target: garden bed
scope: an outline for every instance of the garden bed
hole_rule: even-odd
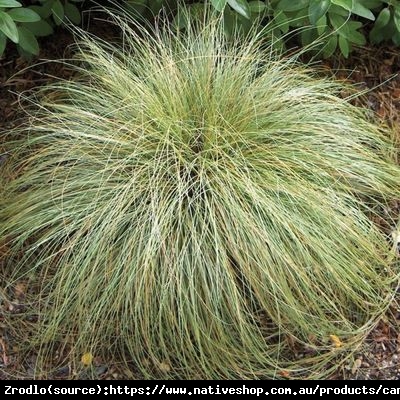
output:
[[[325,63],[328,72],[333,71],[339,79],[345,79],[356,83],[361,90],[368,89],[367,93],[356,101],[361,105],[369,108],[397,131],[397,139],[400,143],[400,77],[395,75],[400,73],[400,57],[397,49],[387,48],[358,48],[349,59],[344,61],[340,58],[335,58]],[[73,41],[71,35],[61,30],[57,35],[57,40],[52,37],[44,40],[39,58],[30,62],[22,60],[13,50],[9,50],[0,61],[0,131],[6,130],[23,122],[28,116],[23,112],[24,104],[23,95],[32,89],[45,84],[59,77],[66,79],[71,78],[71,70],[61,62],[41,62],[47,60],[55,60],[72,57],[70,47]],[[362,350],[340,370],[331,379],[400,379],[400,310],[397,304],[393,303],[386,317],[379,324],[365,343]],[[7,379],[15,377],[19,379],[32,378],[35,354],[21,357],[18,346],[0,314],[0,360],[2,371],[0,377]],[[76,375],[74,369],[67,367],[49,377],[61,379],[79,378],[83,379],[92,378],[111,379],[132,378],[132,372],[121,366],[103,359],[93,359],[94,368],[88,374]],[[24,296],[30,289],[22,285],[15,288],[13,301],[1,302],[2,313],[18,313],[23,310]],[[400,202],[392,204],[387,211],[388,219],[382,218],[375,221],[389,236],[393,227],[389,222],[390,216],[400,215]],[[105,28],[103,23],[94,22],[91,28],[96,34],[108,40],[118,35],[115,31]],[[34,321],[29,321],[29,326],[34,330]],[[0,263],[2,249],[0,244]]]

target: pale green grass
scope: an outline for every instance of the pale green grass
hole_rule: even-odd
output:
[[[196,24],[185,34],[174,34],[168,27],[140,37],[120,21],[124,34],[123,48],[84,37],[79,55],[81,79],[56,83],[37,94],[38,103],[29,128],[8,132],[8,150],[12,156],[5,167],[17,176],[4,184],[0,201],[0,234],[11,248],[4,274],[10,283],[27,280],[40,287],[40,297],[32,299],[31,312],[39,315],[39,328],[30,341],[41,349],[38,368],[52,358],[51,349],[65,342],[70,360],[79,360],[84,352],[129,362],[145,377],[198,378],[280,378],[280,374],[306,378],[324,377],[354,352],[390,303],[400,274],[389,258],[390,244],[367,216],[379,211],[383,204],[400,194],[400,170],[389,157],[393,149],[382,128],[367,121],[364,112],[339,96],[344,86],[329,79],[321,79],[294,58],[280,59],[254,36],[226,43],[220,23]],[[337,335],[343,346],[335,347],[329,335]]]

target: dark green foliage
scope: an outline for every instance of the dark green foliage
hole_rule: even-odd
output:
[[[293,31],[302,47],[314,44],[318,41],[319,53],[324,57],[330,57],[338,48],[346,58],[351,51],[353,45],[365,45],[368,39],[373,45],[386,41],[391,41],[397,45],[400,45],[400,2],[395,0],[266,0],[208,0],[216,11],[224,13],[225,28],[229,36],[239,25],[245,32],[254,24],[261,24],[270,23],[273,28],[272,33],[272,41],[279,47],[284,47],[289,37],[294,37],[288,33]],[[159,0],[128,0],[129,8],[142,15],[157,12],[164,6],[170,8],[177,5],[178,1]],[[193,13],[197,12],[204,0],[190,1],[184,3],[189,3]],[[373,25],[367,38],[363,27],[371,22]],[[178,25],[182,28],[182,20]]]
[[[0,0],[0,57],[3,53],[7,44],[7,39],[14,43],[18,46],[18,50],[21,54],[26,56],[39,54],[39,46],[37,38],[50,35],[54,33],[54,27],[69,21],[78,25],[81,21],[81,15],[80,4],[85,0],[38,0],[30,1]]]
[[[246,32],[255,24],[264,25],[269,22],[272,26],[271,39],[276,47],[284,47],[289,37],[296,36],[300,45],[305,47],[318,41],[318,53],[324,57],[330,57],[338,48],[346,58],[354,45],[364,45],[368,42],[363,27],[372,22],[372,29],[368,29],[368,38],[372,45],[391,40],[395,45],[400,45],[400,1],[396,0],[237,0],[124,0],[121,6],[137,17],[152,18],[164,8],[168,10],[174,15],[178,26],[182,28],[185,24],[176,13],[179,3],[186,3],[194,14],[203,8],[204,2],[208,2],[219,13],[224,13],[225,30],[228,36],[239,27]],[[66,22],[81,24],[81,6],[84,0],[36,0],[30,1],[0,0],[0,57],[6,48],[7,40],[16,43],[21,53],[36,55],[39,51],[39,46],[36,38],[53,34],[53,28]],[[109,2],[109,4],[120,5],[119,2]],[[92,5],[89,0],[86,5]]]

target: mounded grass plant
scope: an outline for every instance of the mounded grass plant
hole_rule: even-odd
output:
[[[193,23],[185,33],[173,31],[167,24],[161,29],[139,35],[122,21],[124,45],[115,45],[84,35],[77,56],[79,78],[55,83],[37,93],[29,127],[15,129],[7,134],[9,158],[3,168],[14,173],[4,184],[0,201],[0,234],[9,251],[2,272],[10,287],[22,281],[35,288],[24,313],[33,315],[37,329],[28,340],[40,349],[39,363],[54,357],[54,352],[79,361],[84,352],[127,361],[140,376],[180,378],[235,378],[324,377],[352,354],[388,307],[400,274],[389,255],[390,244],[369,218],[399,194],[400,170],[391,159],[392,147],[382,127],[368,121],[365,112],[340,96],[343,84],[319,76],[292,57],[277,57],[256,33],[243,40],[225,40],[221,23],[212,19],[204,24]]]

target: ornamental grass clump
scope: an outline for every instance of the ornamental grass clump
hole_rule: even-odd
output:
[[[345,87],[334,80],[320,77],[293,57],[279,58],[255,33],[244,39],[225,40],[221,23],[212,19],[204,24],[192,23],[183,34],[166,26],[150,33],[136,33],[123,22],[123,45],[113,45],[84,35],[77,58],[78,78],[53,84],[37,93],[29,127],[11,130],[7,135],[8,159],[1,169],[13,172],[3,185],[0,203],[0,235],[8,253],[2,269],[10,290],[22,281],[32,290],[24,312],[35,327],[28,342],[39,350],[38,364],[46,360],[80,360],[83,354],[126,361],[136,376],[150,378],[316,378],[325,376],[352,354],[386,310],[400,275],[390,256],[390,243],[370,219],[389,201],[399,195],[400,169],[391,159],[392,147],[382,127],[368,121],[365,113],[340,95]],[[9,316],[9,326],[15,325],[15,316]]]

